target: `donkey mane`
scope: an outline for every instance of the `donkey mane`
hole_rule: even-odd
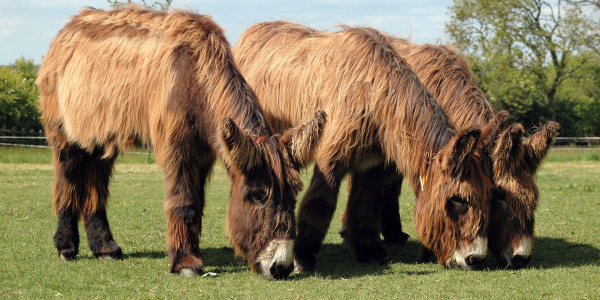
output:
[[[91,8],[85,9],[59,32],[47,56],[54,58],[45,60],[46,67],[39,72],[39,83],[44,94],[51,95],[63,91],[71,93],[66,99],[74,99],[64,104],[42,107],[59,107],[62,113],[51,111],[42,111],[45,121],[64,127],[71,141],[77,139],[81,147],[91,152],[96,145],[105,145],[105,157],[125,147],[136,137],[146,143],[151,142],[159,146],[165,143],[161,138],[168,127],[174,125],[163,113],[168,109],[179,112],[190,122],[205,122],[196,118],[207,111],[216,116],[232,118],[242,128],[257,136],[273,134],[257,103],[255,95],[234,64],[229,45],[221,28],[209,17],[185,11],[175,10],[169,13],[151,10],[135,5],[130,5],[123,9],[103,11]],[[78,75],[69,78],[88,84],[66,83],[57,79],[71,75],[64,72],[77,72],[77,68],[65,69],[66,64],[93,65]],[[127,119],[127,115],[137,115],[139,119],[148,118],[161,121],[149,123],[159,125],[151,129],[135,118]],[[215,132],[217,124],[203,124]],[[87,89],[69,90],[69,85],[83,87]],[[112,86],[97,86],[98,82],[109,82]],[[87,48],[107,50],[102,52],[93,53]],[[87,124],[79,129],[69,124]],[[202,97],[210,99],[201,103],[195,100]],[[87,108],[71,110],[75,105]],[[56,96],[43,101],[57,101]],[[108,101],[117,96],[121,101]],[[213,137],[211,145],[219,145]],[[195,76],[190,80],[183,80],[187,76]],[[68,116],[58,120],[59,115]]]
[[[291,100],[277,103],[261,103],[266,115],[272,121],[276,132],[300,122],[312,113],[315,107],[324,108],[331,117],[328,128],[334,128],[337,140],[346,145],[340,152],[332,153],[334,159],[350,164],[351,160],[370,150],[374,142],[381,144],[384,152],[390,154],[386,159],[394,162],[414,183],[418,182],[418,174],[427,172],[429,160],[456,134],[441,108],[420,82],[407,63],[397,53],[386,36],[368,27],[351,28],[342,26],[342,30],[335,32],[319,31],[284,21],[257,24],[244,33],[234,49],[234,53],[247,78],[260,78],[253,87],[264,101],[273,101],[286,96]],[[267,86],[277,84],[278,95],[265,95],[273,90]],[[286,86],[279,86],[278,78],[286,78]],[[420,153],[417,159],[408,159],[409,153]],[[268,66],[255,63],[269,61]]]
[[[458,129],[469,127],[475,125],[485,126],[494,118],[494,109],[481,90],[476,86],[474,76],[468,62],[452,45],[436,45],[426,44],[422,45],[412,44],[408,39],[390,37],[398,53],[411,64],[413,70],[430,91],[447,114],[452,116],[451,123]],[[463,108],[468,106],[468,110]]]

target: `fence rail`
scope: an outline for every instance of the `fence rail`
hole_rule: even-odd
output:
[[[37,131],[33,130],[11,128],[11,129],[3,127],[4,128],[0,128],[0,146],[30,147],[43,148],[50,148],[47,144],[46,138],[42,130]],[[131,151],[125,152],[131,154],[135,154],[152,155],[152,149],[148,147],[143,147],[139,146],[141,147],[137,147],[137,151]]]
[[[37,131],[24,129],[8,128],[2,127],[4,128],[0,128],[0,145],[21,146],[33,146],[38,147],[47,145],[45,136],[42,130]],[[556,146],[568,146],[576,148],[596,148],[600,147],[600,137],[556,137],[554,144]]]
[[[574,145],[578,147],[599,147],[600,145],[600,137],[557,137],[555,140],[554,145],[561,146],[570,145]]]
[[[0,144],[4,145],[7,144],[17,145],[40,146],[47,145],[45,136],[42,130],[37,131],[33,130],[10,128],[2,127],[0,130]]]

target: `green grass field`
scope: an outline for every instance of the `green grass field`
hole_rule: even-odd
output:
[[[533,257],[527,268],[515,271],[499,269],[490,256],[483,271],[446,270],[438,264],[416,264],[418,246],[412,223],[413,195],[409,186],[405,186],[400,211],[405,229],[412,237],[405,247],[387,247],[390,264],[379,266],[358,264],[338,237],[339,219],[347,198],[344,186],[339,198],[337,211],[318,260],[317,270],[313,273],[292,275],[287,281],[268,281],[251,273],[248,264],[234,256],[225,232],[225,216],[228,204],[229,182],[222,165],[218,162],[208,188],[201,246],[205,260],[205,271],[216,273],[216,276],[185,278],[170,273],[166,256],[166,219],[161,208],[165,193],[161,172],[155,164],[147,164],[148,155],[125,155],[119,158],[111,185],[111,196],[108,212],[114,237],[126,253],[123,261],[106,262],[95,259],[87,247],[84,230],[79,226],[82,239],[78,260],[67,263],[60,260],[52,240],[57,220],[51,209],[51,191],[53,174],[49,149],[0,147],[0,275],[0,298],[75,298],[79,299],[152,298],[286,299],[430,299],[465,298],[490,299],[503,298],[600,299],[600,152],[553,151],[538,174],[540,201],[536,215],[536,238]],[[302,174],[306,183],[310,177],[310,171]]]

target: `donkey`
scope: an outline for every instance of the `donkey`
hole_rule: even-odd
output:
[[[488,232],[490,252],[504,265],[513,268],[520,268],[526,265],[530,259],[533,242],[534,213],[538,202],[539,194],[535,181],[535,172],[546,154],[557,133],[559,125],[551,121],[541,127],[539,131],[522,143],[523,127],[519,124],[514,124],[500,134],[497,140],[484,149],[485,158],[489,166],[487,175],[493,182],[490,222]],[[398,53],[408,62],[421,81],[436,99],[457,129],[481,126],[497,121],[504,121],[494,119],[495,112],[491,104],[477,86],[473,74],[465,57],[452,47],[447,45],[416,45],[405,39],[392,37],[393,44]],[[396,180],[383,182],[382,179],[391,177],[385,174],[385,166],[380,166],[380,170],[371,175],[368,181],[357,178],[351,178],[351,186],[368,184],[370,188],[382,198],[381,221],[382,234],[388,243],[403,244],[408,236],[403,233],[398,212],[398,198],[402,181],[402,175],[396,175]],[[358,221],[350,220],[345,214],[341,219],[344,224],[341,232],[344,237],[351,224]],[[503,119],[507,119],[507,113],[502,112],[497,115]],[[426,252],[422,252],[421,260],[427,260]]]
[[[456,131],[441,108],[420,82],[409,66],[397,53],[386,36],[370,28],[345,28],[338,32],[317,31],[300,25],[280,21],[261,23],[253,26],[241,35],[233,51],[242,72],[263,101],[280,100],[276,102],[261,102],[266,117],[270,119],[276,131],[281,131],[299,124],[317,109],[324,109],[329,117],[316,158],[313,176],[299,208],[298,219],[298,234],[294,248],[296,271],[309,271],[315,268],[317,254],[330,224],[335,208],[341,181],[346,174],[368,178],[372,168],[384,164],[392,165],[409,179],[417,196],[415,225],[423,244],[433,251],[443,266],[450,267],[457,266],[468,269],[480,266],[487,253],[487,226],[491,193],[491,183],[482,168],[482,148],[490,138],[481,132],[496,132],[490,129],[474,127]],[[357,197],[349,199],[348,211],[357,211],[367,207],[362,217],[364,231],[359,235],[373,237],[360,240],[350,238],[350,247],[359,262],[385,263],[386,251],[379,237],[380,226],[371,222],[372,218],[378,217],[380,202],[377,198]],[[363,186],[362,193],[367,195],[371,189]]]
[[[324,112],[317,110],[313,119],[280,135],[274,135],[253,91],[235,66],[229,45],[221,28],[208,17],[185,11],[160,12],[134,6],[116,10],[84,9],[61,30],[53,41],[41,67],[37,81],[41,92],[40,104],[45,131],[52,149],[54,166],[53,205],[58,221],[54,242],[61,259],[68,261],[77,257],[79,244],[78,221],[83,219],[90,249],[97,258],[106,260],[121,259],[124,253],[112,236],[107,218],[106,207],[109,194],[108,187],[116,156],[136,139],[153,146],[166,183],[165,213],[168,220],[167,249],[171,272],[190,277],[202,272],[203,263],[199,245],[205,196],[205,184],[217,157],[223,161],[232,182],[232,189],[227,219],[227,232],[237,254],[244,256],[255,273],[262,273],[266,278],[283,279],[293,271],[292,246],[296,234],[295,213],[295,198],[302,185],[298,171],[312,160],[326,117]]]

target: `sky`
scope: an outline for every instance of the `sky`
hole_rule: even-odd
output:
[[[234,45],[240,34],[246,29],[257,22],[283,20],[295,22],[321,30],[329,29],[339,24],[354,25],[366,25],[397,36],[410,37],[416,43],[434,43],[440,40],[449,41],[448,36],[444,31],[445,23],[449,21],[448,7],[454,4],[451,0],[295,0],[173,0],[171,8],[190,9],[200,14],[209,15],[225,30],[230,44]],[[109,9],[109,2],[104,0],[0,0],[0,65],[9,65],[19,58],[33,59],[38,65],[47,51],[51,41],[62,27],[83,7],[90,6],[101,9]]]

